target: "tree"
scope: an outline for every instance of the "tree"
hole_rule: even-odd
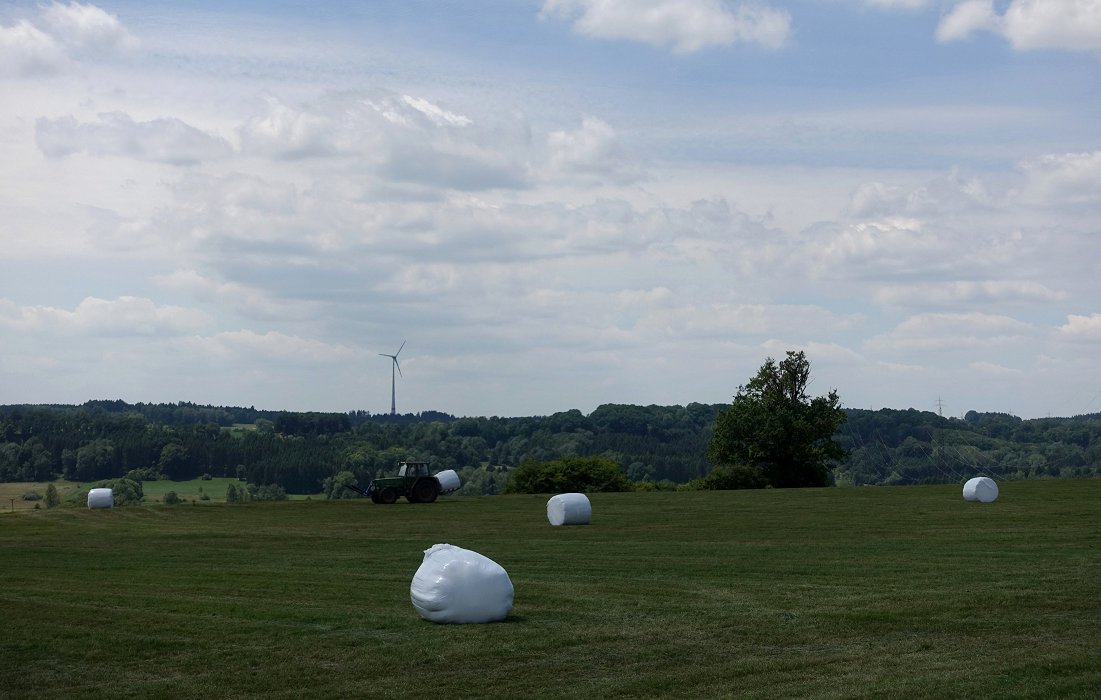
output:
[[[47,487],[45,501],[47,508],[53,508],[60,504],[60,498],[56,486],[51,482]]]
[[[166,474],[169,479],[179,479],[184,476],[185,471],[189,464],[189,457],[188,450],[182,445],[176,442],[168,442],[161,450],[158,462],[158,468],[160,472]]]
[[[810,377],[810,366],[803,352],[788,351],[786,359],[778,363],[770,357],[750,382],[739,388],[732,405],[717,416],[708,452],[709,459],[716,466],[743,465],[757,471],[765,484],[776,487],[824,486],[831,483],[830,464],[847,456],[845,450],[833,439],[834,431],[848,419],[835,389],[826,395],[809,399],[806,390]]]
[[[326,499],[358,498],[361,495],[346,487],[347,484],[355,484],[357,480],[355,474],[350,471],[341,471],[333,476],[327,477],[323,480],[322,491],[324,492]]]

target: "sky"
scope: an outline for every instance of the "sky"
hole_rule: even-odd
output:
[[[727,403],[768,358],[804,350],[812,368],[811,396],[836,389],[848,408],[1005,412],[1028,418],[1101,412],[1101,0],[446,0],[150,2],[0,2],[0,403],[187,402],[281,410],[390,412],[392,361],[398,349],[397,412],[441,411],[461,416],[530,416],[613,404]]]

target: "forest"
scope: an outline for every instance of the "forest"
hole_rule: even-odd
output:
[[[47,481],[58,478],[87,483],[135,473],[181,481],[206,476],[233,476],[254,485],[278,485],[290,493],[320,493],[335,474],[348,470],[362,483],[392,472],[400,460],[428,461],[434,470],[453,469],[460,473],[466,494],[493,494],[502,491],[509,471],[527,461],[545,461],[563,457],[596,456],[612,459],[639,488],[676,488],[708,474],[707,450],[716,417],[728,404],[673,406],[605,404],[587,415],[575,410],[534,417],[457,417],[433,411],[405,415],[272,411],[191,404],[131,404],[118,400],[97,400],[78,405],[0,405],[0,481]],[[832,469],[836,485],[953,483],[980,474],[999,479],[1071,478],[1101,476],[1101,414],[1025,420],[1008,414],[969,412],[960,419],[925,411],[846,409],[847,419],[834,436],[847,453]]]

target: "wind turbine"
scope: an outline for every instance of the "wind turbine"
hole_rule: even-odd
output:
[[[405,344],[405,341],[403,341],[397,352],[392,355],[383,353],[379,353],[380,356],[388,357],[392,359],[392,392],[391,415],[396,415],[396,386],[395,371],[400,375],[401,373],[400,366],[397,358]]]

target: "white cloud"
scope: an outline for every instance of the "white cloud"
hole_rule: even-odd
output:
[[[1003,377],[1019,377],[1025,375],[1021,370],[1008,367],[994,363],[983,361],[969,363],[968,367],[979,374],[994,378]]]
[[[138,42],[115,17],[96,6],[73,2],[65,6],[56,2],[41,8],[40,16],[36,20],[20,19],[10,26],[0,26],[0,77],[28,77],[59,73],[72,68],[74,59],[103,57],[128,52],[137,48]]]
[[[966,0],[956,5],[941,21],[935,34],[940,41],[962,40],[977,31],[989,31],[1003,36],[1018,50],[1050,49],[1101,52],[1101,0],[1012,0],[1001,15],[997,14],[993,0]]]
[[[611,126],[596,117],[585,117],[579,130],[571,131],[553,131],[548,136],[551,170],[566,175],[585,175],[605,178],[621,184],[636,181],[642,177],[642,172],[627,154]]]
[[[886,9],[902,9],[909,10],[921,8],[930,4],[931,0],[863,0],[869,6]]]
[[[54,119],[40,118],[36,121],[36,142],[40,150],[49,157],[59,158],[81,153],[87,153],[94,156],[122,156],[176,165],[191,165],[202,161],[223,158],[231,154],[232,148],[225,140],[202,131],[174,118],[162,118],[137,123],[127,113],[99,113],[97,122],[79,122],[71,116]]]
[[[962,177],[958,171],[954,170],[945,175],[933,179],[917,187],[904,187],[878,182],[863,183],[854,192],[845,210],[846,215],[858,218],[871,218],[902,215],[906,216],[943,215],[947,213],[964,212],[990,208],[999,203],[981,180]]]
[[[26,20],[22,20],[11,26],[0,26],[0,76],[27,77],[60,72],[69,66],[69,58],[61,46],[51,37]]]
[[[593,38],[633,40],[681,52],[691,52],[710,47],[729,45],[736,42],[756,44],[769,48],[778,48],[784,45],[790,33],[791,18],[787,12],[756,3],[740,4],[732,8],[720,0],[545,0],[540,16],[572,19],[574,31]]]
[[[267,113],[254,116],[239,127],[242,150],[248,153],[291,159],[307,157],[318,157],[332,155],[339,150],[334,140],[336,127],[330,120],[322,116],[291,108],[274,98],[267,98]]]
[[[854,325],[858,321],[855,317],[840,315],[821,307],[806,305],[713,303],[708,305],[694,305],[652,309],[643,315],[635,325],[635,329],[649,336],[675,338],[681,341],[696,340],[747,338],[775,335],[789,328],[799,328],[803,333],[839,332]]]
[[[138,47],[138,42],[115,16],[94,5],[71,2],[67,5],[55,2],[42,10],[42,21],[52,35],[67,46],[73,52],[79,54],[100,54],[132,50]]]
[[[999,26],[999,19],[994,10],[993,0],[966,0],[954,6],[951,11],[943,17],[937,27],[935,35],[938,41],[944,42],[965,39],[975,32],[981,30],[996,31]]]
[[[299,365],[327,364],[347,362],[357,359],[362,353],[346,346],[272,331],[264,333],[245,329],[237,331],[223,332],[212,336],[183,338],[179,342],[184,347],[222,361],[244,361],[261,364],[270,362]]]
[[[1059,335],[1069,340],[1084,342],[1092,342],[1101,341],[1101,313],[1094,313],[1088,316],[1078,315],[1067,315],[1067,323],[1057,328]]]
[[[955,242],[937,231],[928,231],[920,219],[905,217],[891,217],[883,219],[837,227],[817,227],[801,234],[805,243],[798,252],[799,259],[817,275],[872,276],[908,274],[943,266],[945,261],[956,257],[958,253]]]
[[[915,351],[920,352],[968,349],[987,349],[1018,344],[1035,336],[1035,329],[1029,324],[1004,315],[971,312],[967,313],[921,313],[906,319],[889,332],[872,338],[866,344],[871,351]]]
[[[1048,303],[1065,300],[1068,296],[1065,292],[1054,290],[1041,283],[1016,280],[960,280],[934,283],[882,286],[874,289],[874,300],[879,305],[901,307],[955,306],[964,304],[1013,302]]]
[[[45,333],[53,335],[72,335],[94,337],[125,337],[130,336],[173,335],[191,332],[210,323],[212,319],[205,313],[177,306],[159,305],[149,299],[122,295],[112,301],[88,296],[72,310],[46,306],[34,306],[20,307],[9,301],[0,299],[0,323],[22,333]]]
[[[1018,168],[1026,174],[1028,180],[1025,186],[1025,195],[1031,203],[1049,206],[1057,206],[1069,204],[1101,204],[1101,150],[1091,152],[1056,154],[1047,155],[1021,163]]]

